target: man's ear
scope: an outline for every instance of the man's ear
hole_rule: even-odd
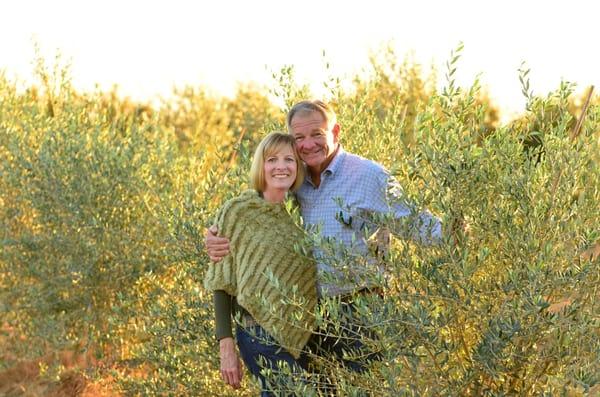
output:
[[[338,143],[339,139],[339,134],[341,129],[339,124],[337,123],[332,127],[332,131],[331,129],[334,139],[334,143]]]

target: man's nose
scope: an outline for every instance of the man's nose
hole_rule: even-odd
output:
[[[303,140],[301,149],[310,149],[314,147],[314,140],[311,138],[307,138]]]

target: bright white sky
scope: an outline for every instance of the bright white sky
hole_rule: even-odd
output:
[[[600,91],[600,54],[597,49],[600,36],[600,10],[595,1],[515,0],[489,1],[445,0],[394,1],[372,0],[355,1],[321,0],[286,1],[282,0],[215,0],[211,1],[157,0],[79,0],[15,0],[3,2],[0,18],[0,70],[26,81],[31,79],[35,39],[48,59],[52,61],[57,49],[71,62],[74,85],[82,89],[92,89],[96,82],[104,89],[118,83],[122,94],[138,99],[152,99],[159,95],[168,96],[174,86],[205,85],[218,94],[230,95],[238,82],[257,81],[260,85],[271,82],[270,71],[279,69],[284,65],[295,65],[299,81],[319,87],[328,74],[343,77],[367,67],[369,52],[391,41],[400,57],[413,50],[416,60],[426,65],[435,64],[443,77],[443,64],[461,40],[465,46],[458,72],[459,84],[469,85],[478,73],[495,101],[509,112],[520,111],[524,108],[517,71],[523,60],[531,70],[531,82],[534,92],[545,94],[559,85],[561,78],[578,83],[579,91],[592,84]],[[322,51],[331,64],[332,72],[326,72]]]

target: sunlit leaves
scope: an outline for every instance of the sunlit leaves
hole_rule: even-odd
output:
[[[456,75],[463,44],[454,49],[446,66],[444,88],[437,92],[433,75],[424,77],[420,66],[409,58],[400,62],[391,50],[372,58],[371,76],[357,76],[347,92],[335,77],[328,85],[342,128],[341,140],[346,149],[382,163],[393,172],[409,202],[436,213],[447,225],[469,225],[468,231],[450,229],[440,246],[426,247],[396,237],[386,259],[387,278],[374,278],[386,294],[357,300],[357,310],[365,319],[364,326],[378,335],[363,342],[385,357],[363,374],[354,374],[327,361],[341,393],[348,396],[366,389],[377,395],[559,395],[570,390],[592,391],[600,385],[598,319],[600,184],[600,107],[594,98],[577,140],[569,139],[581,103],[573,100],[574,87],[565,81],[544,99],[531,92],[530,71],[522,65],[519,77],[528,105],[523,118],[499,127],[495,110],[476,78],[470,87],[458,87]],[[128,394],[227,395],[218,373],[218,353],[213,336],[211,296],[199,286],[208,260],[203,248],[204,228],[211,224],[218,206],[245,188],[251,152],[265,132],[284,129],[285,108],[311,94],[296,82],[292,66],[275,73],[270,93],[278,103],[251,87],[241,87],[233,99],[213,97],[201,88],[179,89],[160,109],[119,98],[116,92],[83,94],[72,91],[65,73],[47,74],[40,65],[42,87],[21,91],[0,75],[0,308],[3,320],[25,337],[21,342],[3,345],[15,357],[36,356],[78,341],[96,347],[119,364],[121,383]],[[340,330],[338,307],[315,312],[319,324],[330,322],[334,333]],[[384,216],[368,219],[408,237],[410,233]],[[313,243],[332,250],[336,243],[314,235]],[[244,395],[256,395],[255,385],[247,379]],[[308,395],[310,386],[306,383],[290,385]],[[335,259],[346,270],[348,257]]]

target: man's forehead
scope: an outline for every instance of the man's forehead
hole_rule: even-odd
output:
[[[315,129],[321,129],[326,126],[324,124],[324,118],[320,113],[316,112],[305,112],[294,115],[294,116],[290,123],[290,126],[292,130],[308,128]]]

